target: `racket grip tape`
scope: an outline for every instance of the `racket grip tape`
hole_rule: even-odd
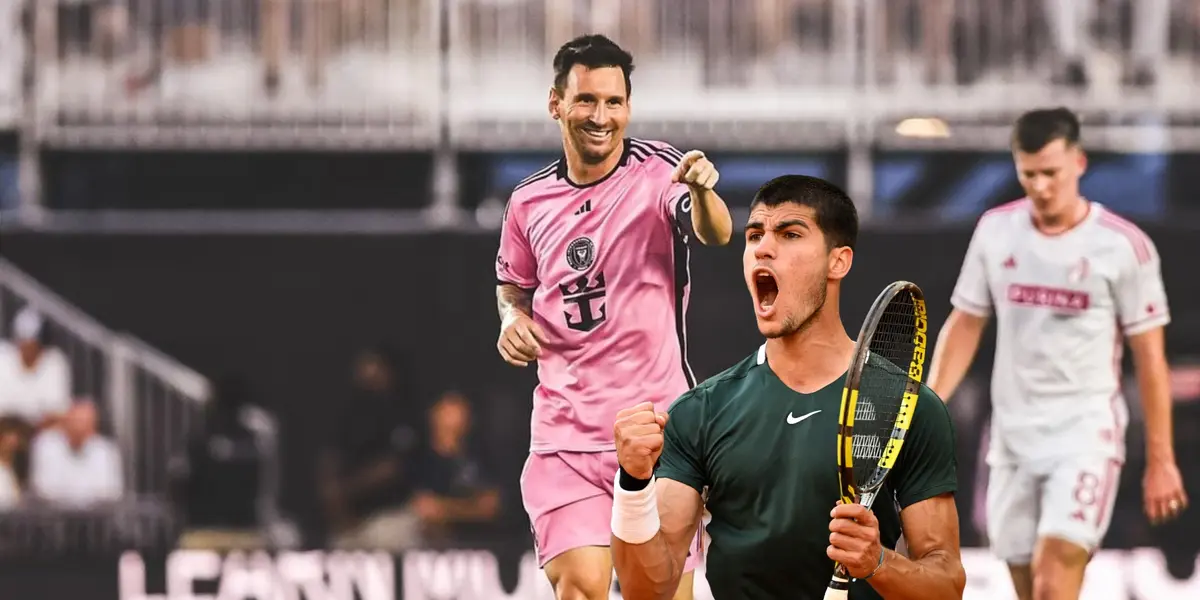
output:
[[[824,595],[824,600],[847,600],[850,580],[834,575]]]

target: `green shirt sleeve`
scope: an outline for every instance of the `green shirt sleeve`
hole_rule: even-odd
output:
[[[957,464],[953,425],[945,404],[928,388],[923,385],[918,400],[912,424],[900,453],[896,470],[889,478],[901,509],[930,498],[957,490]]]
[[[664,434],[664,446],[656,471],[656,477],[660,479],[670,479],[688,485],[701,494],[708,481],[705,465],[704,430],[703,414],[704,404],[702,393],[697,389],[693,389],[680,396],[668,410],[669,418]]]

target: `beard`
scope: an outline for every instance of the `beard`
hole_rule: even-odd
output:
[[[778,330],[764,333],[765,337],[769,339],[782,338],[798,334],[809,328],[824,307],[827,296],[826,281],[822,278],[816,278],[799,296],[798,309],[789,313],[784,316],[783,322]]]

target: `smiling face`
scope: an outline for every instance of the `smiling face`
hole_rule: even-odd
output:
[[[552,117],[558,120],[563,136],[564,146],[577,155],[584,163],[593,164],[601,163],[618,151],[629,117],[629,102],[624,71],[618,67],[601,67],[592,69],[578,64],[571,68],[561,89],[551,88],[549,106]]]
[[[759,204],[753,205],[745,232],[746,245],[743,258],[744,276],[754,304],[757,323],[761,334],[768,338],[784,337],[801,331],[809,325],[825,304],[831,280],[840,280],[848,271],[853,252],[848,246],[831,248],[818,223],[816,212],[812,207],[792,202],[784,202],[774,206]]]

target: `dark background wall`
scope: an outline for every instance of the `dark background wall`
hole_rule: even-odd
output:
[[[413,209],[427,205],[432,189],[432,154],[412,152],[283,152],[105,151],[47,151],[43,161],[46,206],[57,209],[195,210],[334,209]],[[873,152],[874,215],[887,218],[923,216],[930,220],[967,223],[988,207],[1021,196],[1009,153],[965,151],[880,151]],[[1200,153],[1119,154],[1098,151],[1089,153],[1089,171],[1081,183],[1084,194],[1132,218],[1148,220],[1187,217],[1193,222],[1200,205]],[[803,173],[828,179],[843,186],[847,183],[847,156],[844,150],[801,152],[712,152],[708,153],[721,170],[721,193],[733,204],[745,205],[763,182],[782,173]],[[456,156],[462,205],[471,209],[488,196],[503,199],[517,182],[557,157],[558,151],[461,154]],[[15,202],[15,139],[0,134],[0,206]]]
[[[245,374],[257,399],[280,416],[284,436],[285,504],[318,539],[320,520],[313,493],[313,460],[332,410],[346,398],[352,353],[369,344],[386,340],[404,351],[414,411],[448,388],[459,388],[473,399],[486,425],[479,430],[485,444],[498,449],[495,468],[517,477],[528,439],[529,397],[536,373],[505,366],[494,351],[498,322],[495,312],[493,263],[497,237],[494,233],[387,236],[78,235],[3,233],[0,253],[110,327],[131,332],[207,375]],[[876,228],[861,235],[854,268],[844,287],[843,318],[853,336],[876,293],[894,279],[907,279],[922,285],[928,297],[932,331],[937,331],[949,310],[948,301],[971,231],[913,233]],[[701,248],[693,254],[694,293],[689,319],[691,361],[699,377],[709,377],[754,350],[760,342],[739,267],[743,243],[737,239],[725,248]],[[1200,353],[1200,282],[1193,269],[1200,245],[1189,231],[1147,226],[1159,248],[1175,321],[1167,333],[1172,356]],[[986,370],[992,349],[989,341],[976,365]]]

